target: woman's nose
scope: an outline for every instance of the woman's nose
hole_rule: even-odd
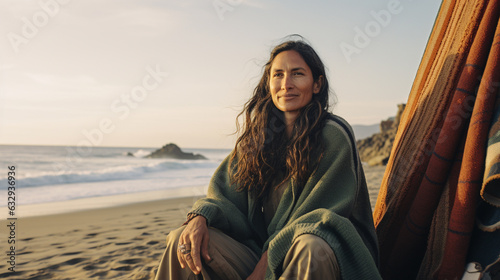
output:
[[[285,75],[282,81],[282,89],[288,89],[293,88],[293,83],[292,79],[290,75]]]

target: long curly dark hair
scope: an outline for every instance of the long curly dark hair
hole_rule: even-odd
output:
[[[240,191],[246,190],[256,197],[261,199],[273,186],[277,186],[288,180],[293,178],[301,187],[313,172],[323,155],[323,142],[320,134],[328,116],[329,85],[326,76],[324,64],[311,46],[302,40],[292,40],[280,44],[273,49],[267,62],[264,67],[263,75],[255,89],[251,98],[245,105],[243,111],[238,115],[238,119],[244,115],[243,129],[237,124],[237,128],[240,135],[235,146],[235,151],[232,155],[231,162],[234,169],[230,170],[232,183],[237,185]],[[303,108],[295,121],[291,137],[287,137],[284,113],[274,105],[269,89],[270,69],[275,58],[280,52],[291,50],[298,52],[311,70],[315,82],[322,78],[321,87],[319,93],[313,95],[311,102]],[[277,183],[275,178],[279,178]]]

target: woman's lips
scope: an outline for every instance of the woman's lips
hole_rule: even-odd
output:
[[[299,94],[285,94],[280,97],[285,100],[285,101],[293,99],[299,96],[297,95]]]

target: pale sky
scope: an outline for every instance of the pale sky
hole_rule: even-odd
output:
[[[382,0],[370,1],[337,0],[325,1],[205,0],[201,1],[105,0],[0,0],[0,35],[0,144],[149,147],[159,147],[171,141],[185,148],[231,148],[234,144],[235,118],[250,96],[262,73],[262,66],[268,59],[270,50],[287,35],[299,34],[305,37],[316,50],[327,67],[331,88],[337,96],[337,103],[332,110],[352,124],[374,124],[395,114],[398,104],[406,101],[440,5],[440,1]]]

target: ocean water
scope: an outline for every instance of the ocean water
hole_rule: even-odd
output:
[[[175,189],[186,196],[193,195],[192,186],[207,186],[215,170],[230,151],[226,149],[182,149],[183,151],[202,154],[209,159],[203,160],[149,159],[144,157],[156,149],[152,148],[94,147],[89,149],[78,147],[54,146],[26,146],[0,145],[0,181],[0,190],[1,194],[0,207],[7,205],[7,194],[9,166],[15,166],[16,195],[16,202],[19,206],[46,203],[68,201],[85,198],[93,198],[116,195]],[[130,152],[134,156],[127,156]]]

